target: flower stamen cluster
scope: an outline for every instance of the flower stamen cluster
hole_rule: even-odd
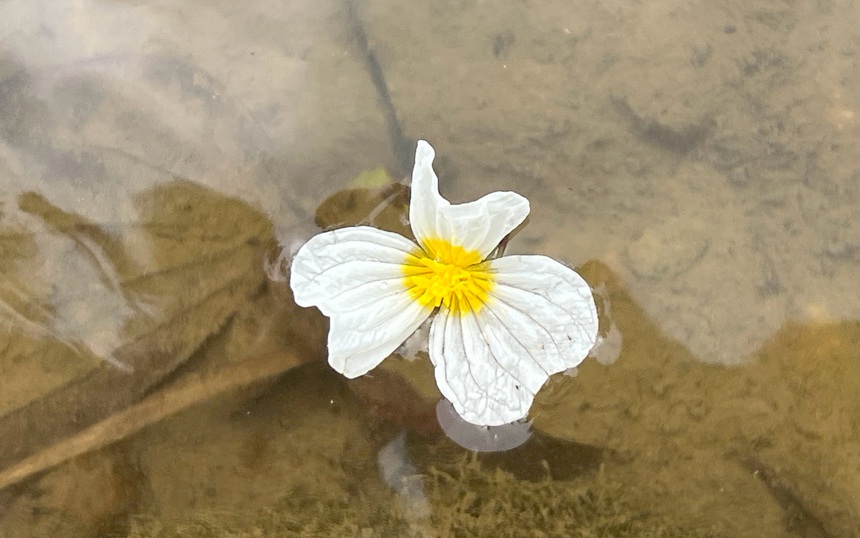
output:
[[[410,295],[422,305],[432,308],[443,306],[453,314],[460,315],[479,312],[487,300],[493,285],[492,275],[488,270],[488,265],[482,262],[480,254],[476,251],[469,251],[440,239],[425,240],[425,247],[417,249],[406,258],[403,268],[405,279],[404,283]]]

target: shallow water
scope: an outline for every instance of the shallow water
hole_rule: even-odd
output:
[[[859,4],[852,0],[723,2],[418,2],[205,2],[33,1],[0,5],[0,323],[0,470],[29,458],[30,466],[0,492],[0,536],[859,536],[860,524],[860,294],[856,283],[860,258],[860,58]],[[376,374],[348,382],[325,366],[325,319],[295,306],[276,272],[280,247],[306,238],[320,227],[353,224],[370,218],[381,228],[401,229],[405,192],[368,171],[384,167],[397,181],[407,174],[418,137],[435,145],[442,194],[461,202],[495,190],[515,190],[531,199],[532,215],[507,252],[547,254],[574,265],[599,293],[602,332],[615,347],[545,385],[532,409],[533,437],[518,450],[475,455],[450,442],[437,428],[435,391],[428,362],[390,358]]]

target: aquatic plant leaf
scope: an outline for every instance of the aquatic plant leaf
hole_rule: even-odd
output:
[[[242,202],[221,196],[191,182],[177,181],[155,187],[138,195],[134,201],[140,219],[120,225],[99,225],[55,207],[38,194],[26,193],[19,200],[22,209],[42,219],[50,239],[68,241],[71,246],[60,259],[50,258],[51,252],[23,261],[17,270],[28,271],[28,265],[56,265],[54,276],[77,266],[89,267],[86,281],[58,280],[55,286],[96,287],[102,291],[80,304],[98,306],[106,294],[125,308],[120,323],[101,325],[113,329],[94,347],[83,332],[76,333],[69,328],[90,327],[102,320],[97,316],[56,320],[65,311],[52,302],[46,326],[51,327],[47,346],[67,339],[97,358],[110,358],[110,362],[90,365],[89,371],[44,396],[0,417],[0,465],[5,465],[127,406],[186,361],[208,337],[218,332],[265,282],[262,270],[262,250],[272,240],[269,221]]]
[[[411,231],[406,220],[406,209],[409,197],[409,187],[400,183],[394,183],[379,189],[358,188],[341,190],[325,199],[315,211],[315,223],[322,230],[364,224],[369,224],[380,229],[393,232],[411,238]]]
[[[378,189],[382,189],[392,184],[393,180],[386,169],[383,167],[363,171],[351,181],[351,188]]]
[[[75,347],[73,342],[65,341],[52,334],[49,324],[54,311],[44,294],[42,287],[30,271],[21,271],[20,268],[39,255],[39,249],[33,233],[20,226],[3,222],[0,234],[0,323],[4,336],[0,366],[0,379],[5,380],[0,391],[0,415],[27,402],[38,394],[44,394],[91,368],[98,361],[84,349]]]

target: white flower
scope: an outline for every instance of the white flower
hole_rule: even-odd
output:
[[[539,389],[550,375],[577,366],[597,341],[597,314],[590,287],[576,272],[545,256],[511,256],[487,259],[503,238],[523,222],[529,212],[528,200],[513,192],[495,192],[469,203],[452,205],[438,193],[438,180],[432,168],[435,152],[426,141],[418,141],[413,177],[409,219],[418,244],[397,234],[363,226],[333,230],[315,236],[300,249],[293,262],[290,284],[298,305],[318,307],[331,320],[328,338],[329,364],[349,379],[365,374],[388,356],[432,314],[429,349],[438,387],[460,416],[472,424],[492,426],[510,423],[525,417]]]

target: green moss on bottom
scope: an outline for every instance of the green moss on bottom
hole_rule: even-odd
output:
[[[407,538],[446,537],[618,537],[668,538],[697,536],[702,534],[675,527],[661,518],[626,504],[623,488],[606,480],[602,472],[568,482],[545,480],[534,482],[522,481],[501,470],[486,472],[474,458],[465,457],[446,469],[433,468],[423,479],[424,504],[429,510],[416,510],[413,497],[411,510],[403,499],[392,493],[390,502],[370,502],[359,495],[350,495],[345,491],[335,497],[323,498],[300,491],[294,491],[254,515],[220,512],[198,513],[181,522],[164,523],[150,517],[135,517],[128,538],[215,538],[268,536],[377,538],[394,536]]]

